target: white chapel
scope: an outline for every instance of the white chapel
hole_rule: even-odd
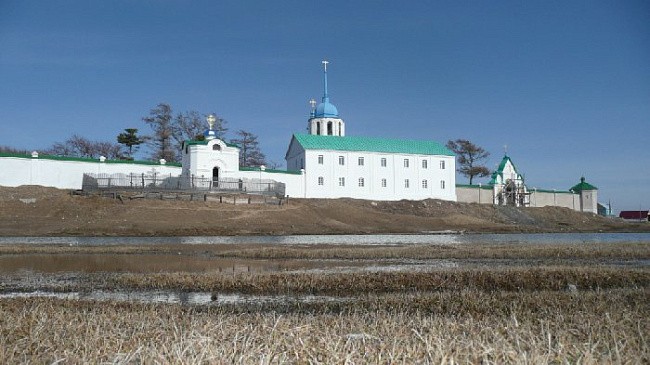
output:
[[[285,157],[288,170],[305,170],[305,196],[312,198],[335,198],[346,197],[363,199],[392,200],[411,199],[416,200],[432,198],[455,201],[455,155],[443,145],[434,141],[424,141],[377,138],[361,136],[346,136],[345,122],[339,117],[338,109],[330,101],[328,89],[327,61],[323,61],[323,96],[320,104],[316,105],[315,100],[310,101],[312,108],[308,122],[308,134],[293,134]]]

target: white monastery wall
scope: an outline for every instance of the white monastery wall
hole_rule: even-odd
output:
[[[458,202],[466,203],[493,204],[493,196],[494,192],[492,186],[456,186],[456,194]]]
[[[0,185],[13,187],[24,185],[37,185],[53,187],[64,189],[81,189],[83,176],[84,173],[101,174],[115,174],[119,173],[130,174],[154,174],[177,176],[181,174],[181,167],[168,165],[142,164],[127,162],[122,163],[114,161],[109,162],[96,160],[80,161],[22,157],[0,157]]]
[[[533,189],[531,190],[530,201],[530,207],[536,207],[553,206],[564,207],[579,211],[580,209],[579,194],[575,194],[570,192],[560,191],[551,191],[545,190],[541,191]]]
[[[257,170],[255,171],[240,171],[238,175],[240,177],[245,181],[253,181],[256,183],[260,181],[263,184],[269,183],[274,181],[285,184],[285,196],[294,197],[300,198],[305,196],[304,184],[305,178],[304,172],[300,174],[292,173],[287,173],[271,171],[263,171]],[[249,191],[254,191],[252,187]]]

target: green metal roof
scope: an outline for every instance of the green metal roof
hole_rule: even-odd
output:
[[[578,184],[570,188],[569,190],[578,193],[584,190],[599,190],[594,186],[586,182],[584,177],[581,177],[581,182]]]
[[[383,138],[340,136],[325,136],[302,134],[294,134],[293,138],[306,150],[312,149],[344,151],[361,151],[387,153],[397,153],[427,155],[438,155],[455,156],[454,153],[438,142],[432,141],[404,140]]]
[[[486,184],[478,185],[457,184],[456,184],[456,188],[469,188],[478,189],[491,190],[493,189],[493,185]]]
[[[191,145],[207,145],[209,141],[210,140],[185,140],[183,143],[183,147]],[[238,145],[226,142],[222,140],[226,145],[226,146],[231,147],[240,148]]]
[[[498,167],[497,170],[493,172],[491,176],[491,180],[487,183],[493,186],[496,182],[496,177],[503,174],[503,171],[508,161],[511,163],[515,171],[517,171],[516,167],[508,155],[506,153],[503,158]]]

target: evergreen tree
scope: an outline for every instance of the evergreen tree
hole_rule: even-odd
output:
[[[491,175],[489,169],[483,165],[479,164],[481,160],[485,160],[489,156],[489,152],[467,140],[462,139],[458,139],[454,141],[450,140],[446,143],[446,147],[453,151],[457,156],[458,166],[457,171],[469,178],[469,184],[472,185],[473,179],[475,177],[483,177]]]
[[[134,146],[137,152],[138,146],[146,141],[137,135],[138,129],[132,128],[128,128],[124,130],[126,132],[120,133],[117,137],[117,142],[127,147],[128,147],[128,159],[133,159]]]

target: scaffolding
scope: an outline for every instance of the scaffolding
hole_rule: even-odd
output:
[[[526,187],[522,180],[519,184],[515,180],[511,179],[507,179],[505,183],[497,194],[497,201],[498,205],[513,206],[519,207],[521,206],[526,207],[530,205],[530,197],[531,193],[527,191]]]

